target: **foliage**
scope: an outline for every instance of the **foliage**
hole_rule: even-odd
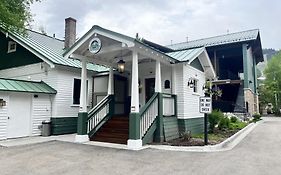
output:
[[[190,140],[192,136],[191,131],[187,131],[180,133],[180,136],[183,140],[188,141]]]
[[[238,118],[234,116],[233,115],[230,119],[231,123],[235,123],[238,122]]]
[[[222,95],[222,91],[219,87],[212,85],[212,82],[208,80],[209,81],[206,81],[204,88],[205,94],[206,94],[210,96],[221,97]]]
[[[253,122],[257,122],[257,121],[261,120],[261,115],[257,113],[253,114],[252,118],[253,116]]]
[[[219,123],[222,118],[224,118],[224,116],[222,112],[218,110],[213,110],[211,114],[208,115],[208,118],[210,126],[209,126],[211,134],[213,131],[214,133],[215,126]]]
[[[247,126],[247,123],[238,121],[234,123],[232,122],[230,123],[229,128],[231,130],[238,130],[242,129]]]
[[[39,0],[1,0],[0,3],[0,23],[2,27],[6,30],[11,31],[15,31],[23,33],[25,28],[29,26],[30,22],[31,22],[32,16],[30,12],[30,6],[33,2],[37,1],[41,1]]]
[[[229,129],[230,125],[230,119],[227,117],[223,117],[222,119],[221,117],[220,123],[219,121],[218,127],[220,130],[227,129]]]
[[[281,51],[279,51],[268,63],[268,64],[264,72],[266,79],[264,82],[264,85],[263,85],[259,87],[260,101],[261,105],[265,106],[266,104],[271,103],[274,105],[274,109],[275,113],[279,113],[281,93]]]

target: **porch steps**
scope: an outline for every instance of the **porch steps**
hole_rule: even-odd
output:
[[[92,141],[97,141],[113,143],[126,144],[128,139],[129,133],[129,117],[127,116],[113,116],[110,120],[101,127],[94,136],[89,139]]]

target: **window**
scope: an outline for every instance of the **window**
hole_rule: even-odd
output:
[[[73,92],[73,104],[75,105],[79,105],[80,103],[80,99],[81,83],[81,79],[76,79],[75,77],[74,81]],[[87,95],[88,93],[88,80],[87,82],[87,86],[86,84],[87,90]]]
[[[8,44],[8,53],[15,52],[16,50],[16,45],[17,47],[16,42],[10,41],[9,41]]]
[[[165,80],[164,85],[165,90],[166,89],[170,89],[170,81],[169,80]]]
[[[198,93],[198,80],[195,80],[194,78],[193,83],[193,91],[194,93]]]
[[[81,80],[79,79],[74,79],[73,94],[73,104],[80,104],[80,96],[81,84]]]

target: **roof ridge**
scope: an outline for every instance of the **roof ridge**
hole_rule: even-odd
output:
[[[242,33],[247,32],[254,31],[258,31],[259,33],[259,29],[250,29],[248,30],[242,31],[230,33],[228,34],[218,35],[210,37],[203,38],[189,41],[188,42],[184,41],[186,42],[181,42],[173,44],[167,45],[167,47],[172,46],[180,45],[181,44],[185,44],[193,42],[200,41],[204,40],[209,39],[220,37],[231,35]]]
[[[24,82],[35,83],[42,83],[42,82],[46,84],[45,82],[41,80],[42,81],[35,81],[23,80],[8,78],[0,78],[0,80],[5,80],[18,81]]]
[[[34,33],[47,37],[51,39],[54,39],[59,41],[64,42],[64,40],[58,38],[45,34],[39,32],[31,29],[25,29],[27,30]]]

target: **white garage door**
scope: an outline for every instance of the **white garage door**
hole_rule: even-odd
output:
[[[8,138],[13,138],[29,136],[31,133],[30,125],[31,123],[31,95],[29,94],[22,94],[18,93],[16,94],[11,94],[9,99],[8,114],[7,139]]]

